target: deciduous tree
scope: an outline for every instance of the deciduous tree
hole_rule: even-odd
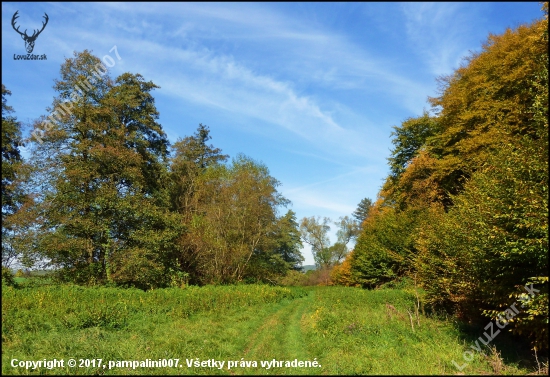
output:
[[[64,62],[61,69],[61,78],[54,87],[58,93],[50,110],[57,114],[56,121],[48,124],[49,130],[35,147],[33,158],[37,167],[44,166],[49,176],[42,175],[42,186],[46,189],[39,202],[43,221],[38,251],[56,267],[61,268],[66,278],[79,282],[100,282],[108,279],[119,283],[148,287],[163,284],[159,275],[151,280],[150,271],[164,271],[170,242],[175,232],[166,230],[175,225],[169,214],[162,184],[166,171],[168,141],[162,127],[157,123],[158,115],[151,92],[158,86],[144,80],[141,75],[125,73],[113,81],[106,73],[103,77],[93,73],[101,61],[86,50]],[[84,80],[90,85],[81,88]]]

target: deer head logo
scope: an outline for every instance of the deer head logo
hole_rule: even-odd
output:
[[[26,50],[29,54],[33,52],[35,42],[37,38],[47,25],[49,18],[47,14],[45,13],[43,25],[41,30],[34,30],[33,34],[30,36],[27,35],[26,30],[23,33],[19,31],[19,27],[16,28],[15,22],[18,17],[18,11],[12,16],[12,26],[16,32],[20,34],[22,38],[25,42],[25,46]]]

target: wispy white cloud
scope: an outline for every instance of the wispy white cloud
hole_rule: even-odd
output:
[[[291,194],[291,193],[304,192],[309,193],[310,191],[305,189],[310,189],[317,186],[324,185],[330,182],[339,181],[341,182],[343,178],[360,174],[361,173],[363,174],[368,172],[372,172],[377,169],[370,167],[363,167],[361,168],[357,168],[342,174],[319,181],[296,187],[285,190],[286,193]]]
[[[437,76],[448,74],[458,67],[462,59],[468,52],[467,43],[469,39],[470,29],[475,19],[475,9],[466,3],[402,3],[401,10],[406,20],[406,29],[408,37],[413,44],[412,49],[427,62],[433,74]],[[465,7],[469,7],[468,12]]]
[[[309,81],[314,84],[347,89],[354,88],[372,92],[387,91],[403,96],[423,89],[421,83],[399,75],[392,68],[393,62],[348,40],[347,36],[328,30],[323,30],[306,24],[286,14],[250,4],[240,6],[221,4],[200,4],[186,3],[176,7],[171,4],[159,4],[152,8],[146,4],[134,4],[130,5],[108,4],[128,17],[139,20],[139,15],[153,15],[163,19],[165,39],[171,37],[175,28],[176,34],[183,30],[189,42],[196,46],[200,46],[213,40],[231,40],[231,43],[238,43],[241,39],[259,53],[269,53],[269,60],[281,63],[279,68],[301,80]],[[129,28],[137,26],[125,26]]]
[[[356,124],[346,123],[339,112],[337,99],[331,104],[303,89],[309,87],[349,91],[354,90],[366,97],[371,96],[379,97],[380,93],[400,98],[397,105],[417,111],[425,99],[417,94],[423,91],[422,84],[394,72],[386,60],[347,40],[346,36],[301,23],[299,20],[271,9],[253,4],[162,4],[145,4],[101,3],[86,7],[75,4],[75,8],[86,9],[87,18],[82,26],[81,17],[63,24],[52,25],[47,47],[62,50],[67,58],[83,44],[111,46],[117,44],[124,58],[116,68],[141,73],[162,87],[163,92],[187,102],[210,107],[245,116],[278,126],[295,134],[316,146],[332,146],[330,153],[343,153],[367,156],[376,148],[364,131],[368,124],[363,124],[359,132]],[[238,59],[210,44],[229,39],[235,44],[242,40],[250,49],[264,53],[270,68],[275,63],[282,71],[267,70],[265,66],[243,54]],[[102,56],[106,51],[93,51]],[[63,8],[56,7],[56,12],[62,12]],[[348,112],[358,111],[349,108]]]
[[[291,83],[281,81],[265,75],[258,74],[238,63],[231,57],[213,54],[209,49],[191,50],[176,49],[151,42],[144,42],[138,46],[126,45],[132,49],[131,54],[140,62],[147,58],[141,51],[157,56],[156,64],[166,68],[160,70],[153,67],[145,67],[130,63],[136,71],[142,72],[147,71],[148,76],[162,87],[164,91],[183,100],[214,107],[238,114],[255,118],[284,128],[315,144],[322,145],[334,145],[341,149],[359,152],[367,150],[364,139],[357,137],[355,131],[344,128],[326,111],[321,108],[310,96],[298,94]],[[174,65],[169,68],[167,59]]]

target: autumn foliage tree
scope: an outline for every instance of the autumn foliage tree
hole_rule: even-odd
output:
[[[352,266],[351,261],[353,257],[353,251],[351,251],[346,257],[342,263],[335,266],[332,270],[330,274],[330,279],[332,284],[336,285],[349,286],[353,286],[358,285],[352,275],[351,266]]]
[[[262,276],[268,277],[273,271],[283,273],[291,267],[284,259],[284,246],[277,242],[276,232],[283,230],[277,212],[281,206],[285,206],[288,202],[277,190],[279,182],[269,175],[267,167],[243,155],[239,155],[229,165],[215,164],[208,167],[197,177],[196,190],[189,203],[194,212],[190,213],[186,231],[179,240],[182,260],[190,267],[194,278],[201,283],[228,283],[241,281],[246,277],[255,277],[260,281]]]
[[[392,133],[394,147],[389,162],[391,172],[365,222],[350,260],[351,282],[373,287],[400,276],[414,274],[427,293],[426,299],[432,306],[446,309],[469,321],[486,321],[488,317],[496,320],[513,302],[526,297],[526,285],[532,286],[538,293],[527,302],[523,300],[523,312],[510,321],[509,329],[519,334],[527,335],[537,348],[547,348],[548,296],[548,46],[547,3],[544,18],[506,31],[500,35],[490,35],[480,52],[472,53],[453,74],[439,79],[440,95],[430,99],[432,111],[417,118],[408,119]]]
[[[478,77],[476,86],[484,78],[486,88],[494,88],[472,102],[470,107],[454,114],[453,118],[467,119],[468,110],[478,114],[478,123],[471,121],[472,135],[469,141],[464,141],[453,146],[462,150],[471,163],[479,165],[464,182],[464,191],[453,197],[454,207],[445,215],[439,214],[427,226],[424,239],[420,241],[422,253],[418,263],[419,271],[428,292],[428,299],[435,303],[449,306],[469,318],[485,315],[495,319],[517,300],[527,294],[525,287],[532,284],[539,293],[523,306],[523,310],[510,326],[514,332],[529,335],[536,347],[547,348],[548,296],[548,83],[547,18],[498,36],[492,36],[483,53],[473,59],[468,69],[463,69],[466,78],[464,83],[459,80],[450,84],[448,91],[439,101],[444,105],[458,88],[468,83],[471,77]],[[484,142],[488,148],[474,153],[473,142],[481,139],[478,129],[485,125],[490,115],[493,127],[486,126]]]

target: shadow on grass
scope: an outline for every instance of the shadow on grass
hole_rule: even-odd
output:
[[[548,362],[548,349],[542,352],[538,351],[537,355],[539,364],[537,364],[535,354],[529,342],[523,337],[518,336],[511,333],[508,327],[500,330],[493,321],[493,327],[484,328],[490,323],[488,321],[482,324],[469,324],[461,322],[455,322],[459,333],[460,340],[464,342],[466,346],[465,351],[480,352],[479,349],[489,360],[495,369],[495,373],[501,372],[498,363],[503,363],[502,367],[511,366],[532,371],[534,374]],[[491,336],[491,329],[493,332],[493,339],[487,342],[488,338],[484,333]],[[458,365],[464,363],[463,359],[457,361]]]

